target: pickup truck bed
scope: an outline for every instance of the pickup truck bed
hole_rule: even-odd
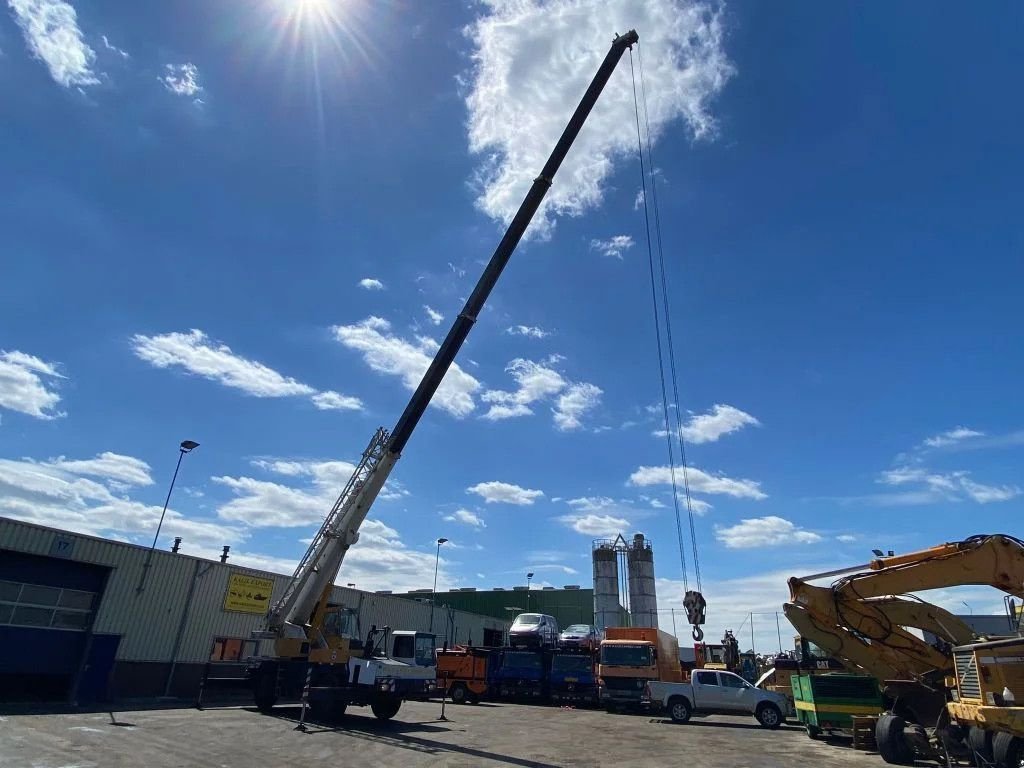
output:
[[[665,709],[674,722],[686,723],[694,712],[729,714],[747,713],[754,716],[763,727],[773,729],[779,727],[784,721],[788,703],[784,695],[773,692],[757,689],[739,676],[729,672],[705,670],[695,670],[689,683],[676,683],[653,681],[648,683],[646,690],[652,709]]]

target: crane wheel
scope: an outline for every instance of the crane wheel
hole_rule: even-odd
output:
[[[382,698],[371,703],[371,709],[376,718],[383,720],[390,720],[397,714],[401,706],[401,699],[395,698]]]
[[[993,733],[977,726],[971,726],[968,732],[967,739],[967,745],[971,753],[971,757],[975,764],[982,765],[990,763],[994,760],[993,744]],[[977,756],[983,759],[981,761],[977,760]]]
[[[914,761],[913,750],[907,742],[904,733],[906,724],[902,717],[889,713],[885,713],[879,717],[875,730],[876,741],[879,754],[886,763],[900,765],[912,765]]]
[[[263,674],[258,680],[254,688],[254,700],[258,711],[264,714],[271,712],[277,700],[276,681],[275,677],[268,674]]]
[[[1024,739],[1005,732],[1000,732],[995,734],[992,740],[992,748],[995,765],[999,768],[1024,768]]]

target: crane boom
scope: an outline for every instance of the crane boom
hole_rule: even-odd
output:
[[[636,30],[630,31],[616,38],[549,157],[501,239],[476,286],[459,313],[392,432],[378,429],[351,477],[298,566],[282,596],[268,613],[268,629],[282,635],[302,636],[318,601],[334,581],[347,551],[358,539],[358,530],[469,333],[497,281],[540,206],[557,172],[624,52],[639,40]]]

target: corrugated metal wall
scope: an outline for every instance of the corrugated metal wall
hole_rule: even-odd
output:
[[[214,637],[246,638],[263,623],[263,615],[228,611],[223,608],[230,573],[241,573],[274,579],[273,600],[279,598],[289,576],[262,572],[159,550],[155,551],[143,591],[137,590],[149,549],[144,547],[67,532],[0,517],[0,548],[50,556],[55,539],[72,542],[69,559],[103,565],[112,569],[94,626],[96,632],[122,635],[117,657],[119,661],[169,662],[182,621],[191,584],[195,584],[177,660],[180,664],[207,661]],[[430,606],[407,599],[335,587],[333,601],[358,609],[358,632],[364,636],[371,626],[427,631],[431,620]],[[439,607],[434,614],[434,630],[441,643],[448,642],[482,642],[484,628],[507,631],[508,621]]]
[[[593,624],[594,620],[594,592],[590,588],[573,590],[557,589],[551,590],[535,589],[529,590],[529,599],[525,591],[502,590],[479,590],[471,592],[456,591],[452,592],[438,592],[436,598],[438,606],[445,605],[455,609],[505,619],[514,618],[515,613],[531,611],[553,615],[562,627],[577,623]],[[422,593],[405,593],[404,597],[430,600],[430,592]],[[508,607],[515,607],[517,611],[508,611]]]

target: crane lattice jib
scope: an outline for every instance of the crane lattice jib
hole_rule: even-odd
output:
[[[346,510],[384,456],[389,435],[387,429],[379,428],[364,451],[360,460],[348,481],[297,567],[282,596],[269,613],[268,624],[270,628],[277,628],[284,619],[300,588],[310,577],[312,571],[316,570],[331,548],[332,541],[342,534],[341,527],[344,523]],[[321,574],[322,588],[332,581],[336,574]]]

